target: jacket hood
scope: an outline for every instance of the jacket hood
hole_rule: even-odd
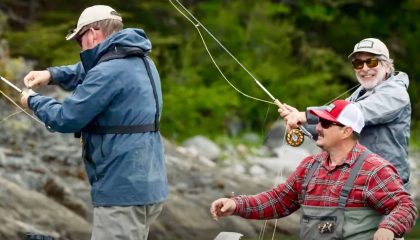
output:
[[[407,74],[403,72],[396,72],[389,78],[399,83],[404,84],[404,85],[407,89],[409,85],[409,78]]]
[[[86,72],[95,66],[102,56],[116,46],[121,47],[135,47],[141,49],[143,52],[148,53],[151,51],[152,46],[150,41],[147,37],[143,29],[127,28],[112,34],[94,48],[85,50],[80,53],[80,57],[83,65]]]

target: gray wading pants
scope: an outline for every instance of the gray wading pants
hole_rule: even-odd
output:
[[[92,236],[91,240],[145,240],[148,238],[149,228],[152,223],[157,219],[163,207],[163,203],[157,203],[157,204],[138,206],[116,207],[95,207],[93,214],[93,223]]]

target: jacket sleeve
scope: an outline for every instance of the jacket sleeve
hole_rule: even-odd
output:
[[[393,121],[398,118],[403,108],[410,104],[410,99],[407,91],[408,81],[408,76],[404,73],[400,73],[397,75],[392,77],[381,84],[377,87],[372,90],[373,91],[371,95],[354,103],[362,110],[365,120],[365,126],[374,125],[388,123]]]
[[[52,79],[51,80],[51,84],[58,85],[65,90],[70,91],[74,90],[77,86],[79,83],[80,85],[85,76],[85,72],[83,66],[80,61],[77,64],[65,66],[55,67],[46,68],[51,74]]]
[[[389,164],[382,164],[382,165],[373,170],[369,178],[367,179],[365,195],[370,206],[372,206],[379,212],[385,216],[379,225],[379,228],[385,228],[394,232],[397,237],[401,237],[414,226],[417,215],[417,209],[413,200],[408,192],[404,188],[395,168]]]
[[[38,118],[53,130],[64,133],[71,133],[79,131],[94,119],[97,115],[103,111],[106,107],[118,93],[122,87],[118,86],[119,82],[115,78],[115,77],[103,75],[100,70],[91,69],[82,84],[78,85],[73,94],[65,99],[62,103],[50,97],[38,95],[34,96],[29,99],[29,106]]]

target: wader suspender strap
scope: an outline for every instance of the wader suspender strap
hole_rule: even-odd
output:
[[[318,168],[321,162],[316,160],[315,160],[313,164],[309,170],[309,171],[305,177],[304,182],[302,186],[302,202],[303,204],[306,194],[306,192],[307,186],[312,177],[314,173]]]
[[[355,166],[351,171],[348,179],[343,187],[340,192],[339,203],[339,207],[340,207],[344,208],[346,204],[348,196],[353,186],[355,178],[356,178],[361,167],[367,155],[371,153],[371,151],[367,149],[358,157],[356,161]],[[319,161],[315,161],[309,170],[308,173],[305,177],[304,182],[302,185],[302,202],[303,204],[305,198],[307,186],[308,185],[310,180],[311,180],[314,173],[318,168],[321,162]]]
[[[154,123],[149,124],[137,125],[130,125],[108,126],[101,126],[90,124],[81,130],[84,132],[94,134],[120,134],[139,133],[157,131],[159,130],[159,109],[158,96],[154,79],[151,71],[150,64],[147,59],[147,55],[141,50],[143,49],[133,47],[129,48],[123,48],[115,47],[115,48],[101,57],[97,64],[106,61],[119,58],[131,57],[132,56],[137,56],[141,58],[146,68],[147,73],[152,87],[156,108],[155,118]],[[74,135],[77,137],[77,134]]]
[[[367,149],[365,149],[365,150],[358,158],[353,169],[351,170],[350,175],[344,186],[342,188],[340,192],[339,202],[339,206],[340,208],[344,208],[346,204],[349,194],[352,188],[353,188],[354,182],[363,163],[367,155],[371,153],[371,151]]]

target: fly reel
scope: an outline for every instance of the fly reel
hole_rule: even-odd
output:
[[[304,135],[301,129],[297,128],[293,129],[291,129],[286,135],[286,141],[290,146],[297,147],[301,145],[304,141]]]

